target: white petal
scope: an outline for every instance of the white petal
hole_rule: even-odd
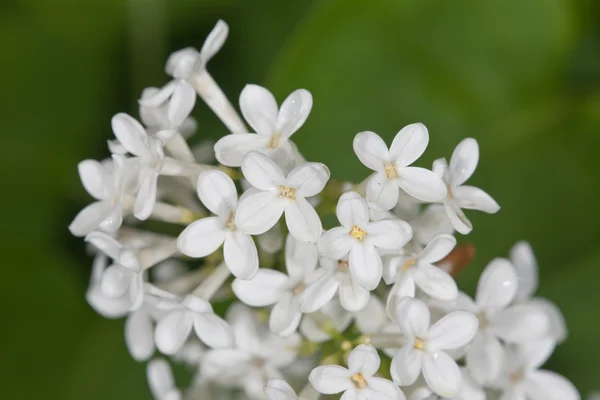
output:
[[[219,248],[225,239],[225,233],[223,229],[223,224],[219,217],[208,217],[193,222],[180,234],[177,243],[179,251],[188,256],[196,258],[204,257],[211,254]]]
[[[252,151],[257,151],[265,149],[270,138],[252,133],[238,133],[224,136],[215,143],[214,148],[215,157],[221,164],[232,167],[238,167],[240,166],[245,155]]]
[[[539,280],[538,275],[538,266],[532,249],[529,243],[525,241],[520,241],[513,246],[510,253],[510,258],[517,271],[518,279],[518,287],[516,299],[522,302],[532,298],[537,289]]]
[[[312,370],[309,376],[309,380],[312,385],[319,393],[326,394],[336,394],[344,391],[352,387],[352,383],[350,379],[351,372],[345,368],[335,365],[318,366]]]
[[[303,197],[297,197],[296,200],[287,205],[285,212],[286,224],[290,232],[290,234],[300,241],[307,243],[316,244],[322,233],[322,224],[319,216],[311,204]]]
[[[286,239],[285,250],[285,263],[288,274],[294,281],[303,281],[313,273],[318,262],[318,252],[315,245],[305,243],[300,241],[291,235],[288,235]]]
[[[258,189],[264,191],[277,189],[281,186],[286,184],[285,177],[280,167],[272,160],[267,156],[258,152],[250,152],[242,160],[241,168],[244,175],[248,182]]]
[[[581,398],[576,388],[569,380],[558,374],[550,371],[540,370],[530,374],[528,378],[525,390],[532,400],[578,400]]]
[[[370,201],[374,202],[383,210],[391,210],[398,203],[400,192],[396,180],[388,180],[384,172],[375,172],[370,178],[367,183],[366,191],[367,199]]]
[[[380,171],[384,168],[384,164],[386,161],[390,161],[390,157],[387,146],[380,136],[373,132],[367,131],[358,133],[354,138],[353,145],[354,151],[362,163],[369,168],[375,171]]]
[[[276,270],[264,269],[260,269],[252,280],[247,280],[235,279],[232,284],[232,289],[236,296],[244,303],[254,307],[264,307],[276,303],[281,297],[287,287],[289,278],[284,274]]]
[[[224,241],[223,252],[225,262],[232,273],[236,278],[245,279],[252,279],[256,274],[258,270],[258,255],[255,243],[249,235],[239,231],[227,233]]]
[[[331,273],[325,273],[318,279],[312,283],[303,291],[301,299],[301,310],[305,313],[311,313],[320,309],[328,303],[334,296],[337,293],[339,285],[339,281],[333,277]]]
[[[451,223],[455,230],[464,235],[468,234],[472,231],[473,227],[471,223],[454,200],[445,200],[444,203],[444,208]]]
[[[478,283],[475,300],[478,306],[483,309],[494,309],[506,307],[514,298],[517,288],[517,278],[514,267],[507,259],[498,258],[491,261],[482,273]]]
[[[336,209],[336,214],[339,221],[345,228],[350,229],[355,225],[359,227],[365,227],[369,221],[369,214],[368,205],[365,199],[361,197],[358,193],[351,191],[343,194],[338,201]]]
[[[281,379],[270,379],[265,386],[264,390],[269,400],[298,400],[296,394],[288,383]]]
[[[548,337],[538,339],[531,340],[520,346],[518,348],[519,355],[525,364],[525,367],[529,370],[539,369],[549,358],[552,354],[556,347],[555,339]]]
[[[501,344],[494,335],[485,332],[476,334],[472,342],[470,343],[466,353],[466,364],[474,378],[481,382],[494,382],[498,377],[504,362],[504,351]]]
[[[237,191],[232,180],[228,175],[221,171],[215,170],[200,172],[197,182],[197,192],[198,196],[207,209],[217,215],[224,215],[224,212],[234,211],[237,205]]]
[[[235,225],[244,232],[253,235],[257,235],[265,232],[275,225],[283,213],[285,208],[286,202],[282,199],[274,192],[259,192],[243,198],[238,206],[235,218]]]
[[[255,352],[260,346],[259,330],[262,328],[256,314],[248,307],[240,303],[233,303],[226,312],[226,318],[230,325],[235,338],[235,347],[247,352]]]
[[[331,260],[338,260],[347,255],[355,242],[354,238],[349,235],[349,231],[344,227],[336,227],[324,233],[319,241],[317,245],[320,253]]]
[[[367,233],[366,241],[371,244],[379,248],[389,250],[394,250],[399,249],[405,245],[412,237],[412,228],[407,222],[399,220],[381,220],[383,221],[372,222],[367,225],[365,229]]]
[[[148,169],[148,170],[142,172],[140,177],[141,181],[141,185],[136,196],[134,207],[134,216],[140,220],[146,220],[151,214],[155,204],[156,200],[157,187],[158,173],[153,170]]]
[[[339,296],[340,302],[343,308],[351,312],[356,312],[363,309],[369,301],[370,296],[370,292],[359,284],[356,280],[351,278],[349,274],[345,274],[345,275],[339,286]]]
[[[114,260],[118,260],[122,249],[122,245],[114,238],[110,235],[103,232],[92,232],[85,237],[85,241],[90,243],[99,250]]]
[[[412,392],[409,398],[409,400],[430,400],[435,399],[433,392],[428,388],[426,387],[420,387]]]
[[[416,290],[414,280],[411,273],[403,273],[395,282],[388,296],[386,307],[387,312],[391,319],[397,322],[398,313],[398,308],[405,297],[414,298]]]
[[[415,123],[406,126],[399,131],[393,141],[390,150],[391,158],[396,161],[399,166],[403,167],[411,164],[419,158],[424,153],[429,141],[429,136],[427,128],[421,123]]]
[[[492,214],[499,211],[500,207],[496,201],[491,196],[481,189],[471,186],[465,186],[467,185],[457,187],[452,190],[452,193],[456,202],[461,208],[466,209],[477,210]]]
[[[280,108],[277,119],[276,126],[276,130],[284,137],[289,137],[299,129],[305,122],[311,110],[313,103],[312,96],[310,92],[304,89],[298,89],[293,92],[285,99]]]
[[[125,325],[125,341],[128,349],[132,357],[139,362],[148,360],[154,352],[154,334],[152,322],[149,315],[143,308],[130,314],[126,320]]]
[[[412,338],[418,337],[423,338],[428,330],[430,322],[430,313],[428,307],[420,300],[408,297],[406,297],[396,306],[396,320],[405,336]]]
[[[548,334],[559,343],[563,342],[568,337],[568,332],[565,319],[557,305],[547,299],[539,298],[533,298],[530,303],[531,304],[541,308],[548,318]]]
[[[402,392],[395,384],[388,380],[381,378],[373,377],[368,380],[368,387],[372,397],[369,397],[369,399],[378,400],[405,400],[406,398]]]
[[[165,393],[167,393],[175,387],[175,383],[170,365],[163,359],[154,359],[148,363],[147,370],[147,378],[150,389],[155,399],[164,400]]]
[[[193,326],[193,317],[189,311],[183,310],[177,310],[169,313],[159,320],[156,326],[155,333],[155,342],[158,350],[167,355],[172,355],[178,352],[188,338]]]
[[[385,308],[377,296],[369,296],[369,292],[365,290],[368,299],[367,305],[355,313],[355,323],[360,332],[366,334],[375,333],[379,331],[387,320]]]
[[[245,119],[256,132],[262,135],[271,135],[275,130],[278,114],[278,109],[276,101],[272,94],[266,89],[258,85],[250,84],[245,86],[240,95],[240,108]]]
[[[354,244],[350,252],[349,262],[350,272],[355,280],[367,289],[370,290],[374,290],[378,285],[382,276],[382,264],[381,257],[374,246],[365,243],[363,244]]]
[[[394,356],[391,363],[390,372],[394,382],[395,383],[401,386],[406,386],[414,384],[422,370],[424,358],[424,352],[418,349],[413,349],[414,343],[410,343],[403,346]]]
[[[375,348],[369,345],[361,344],[353,349],[348,358],[348,369],[354,374],[361,372],[364,376],[369,377],[373,376],[378,370],[380,365],[380,358]]]
[[[443,351],[440,351],[433,354],[426,354],[423,366],[423,375],[429,387],[437,394],[444,397],[454,397],[458,395],[462,382],[462,376],[458,366],[454,360]]]
[[[430,265],[419,265],[413,272],[413,277],[417,286],[430,297],[444,301],[450,301],[455,300],[458,294],[458,290],[455,280],[446,272],[438,267]]]
[[[223,20],[219,20],[209,34],[205,40],[201,49],[200,54],[201,59],[205,63],[212,59],[215,54],[220,50],[228,36],[229,30],[228,26]]]
[[[118,113],[112,119],[112,129],[116,137],[119,141],[126,149],[130,153],[137,156],[148,156],[148,151],[145,139],[147,135],[142,125],[136,120],[130,116],[124,113]]]
[[[427,245],[425,249],[421,253],[419,256],[419,259],[431,264],[435,263],[439,261],[448,255],[456,245],[456,239],[452,235],[444,234],[440,234],[432,239]]]
[[[102,164],[94,160],[84,160],[78,164],[78,170],[81,181],[86,191],[97,200],[104,199],[110,195],[108,186],[110,183],[110,178],[106,173]]]
[[[452,178],[452,183],[457,186],[461,185],[471,177],[477,166],[479,158],[479,149],[477,141],[471,138],[465,138],[457,146],[454,151],[451,158],[449,167]]]
[[[248,374],[250,355],[237,349],[221,349],[217,350],[210,350],[205,353],[201,364],[201,368],[203,377],[213,380],[220,377],[225,377],[228,379],[240,379]]]
[[[436,174],[429,170],[418,167],[405,167],[398,171],[399,177],[397,180],[399,187],[416,199],[427,202],[437,202],[441,200],[446,196],[447,192],[446,186]]]
[[[194,107],[196,99],[196,93],[193,87],[188,83],[184,81],[180,81],[175,86],[168,107],[168,116],[171,127],[175,128],[182,124],[185,119],[189,116]]]
[[[468,344],[472,340],[476,333],[479,325],[476,317],[471,313],[463,311],[455,311],[445,316],[431,326],[427,333],[427,344],[428,348],[445,350],[456,349]]]
[[[215,348],[226,348],[233,345],[234,339],[230,326],[222,318],[212,313],[208,312],[194,315],[194,329],[200,340],[210,347]]]
[[[271,311],[269,322],[269,327],[271,331],[282,336],[286,336],[296,331],[301,319],[302,314],[300,310],[300,298],[289,293],[286,293],[280,298]]]
[[[189,79],[192,73],[199,57],[197,50],[191,47],[187,47],[173,53],[168,57],[165,70],[168,74],[179,80]]]
[[[547,332],[549,322],[546,314],[537,306],[524,304],[510,307],[495,314],[492,323],[493,328],[496,333],[502,340],[512,343],[523,343],[527,341],[539,338]]]
[[[295,188],[296,195],[304,197],[311,197],[316,195],[322,191],[330,177],[330,171],[324,164],[318,163],[306,163],[293,169],[287,176],[287,186]]]
[[[110,215],[113,209],[112,204],[108,201],[97,201],[90,204],[80,211],[68,227],[69,231],[75,236],[84,236],[99,227],[100,223]]]
[[[283,247],[283,236],[282,229],[280,224],[276,224],[265,233],[258,236],[258,244],[261,250],[269,254],[273,254],[279,252]]]

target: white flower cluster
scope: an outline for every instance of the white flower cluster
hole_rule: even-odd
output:
[[[497,203],[483,190],[466,184],[480,160],[477,141],[469,138],[459,143],[449,161],[438,159],[431,170],[411,165],[425,152],[430,137],[424,124],[414,123],[399,130],[390,147],[374,132],[357,133],[352,146],[361,163],[374,172],[361,184],[331,181],[329,169],[322,163],[306,162],[290,138],[310,116],[312,95],[304,89],[294,90],[279,107],[270,91],[257,85],[247,85],[240,94],[241,119],[205,67],[224,43],[229,27],[220,20],[199,52],[188,47],[171,55],[165,69],[174,79],[163,88],[146,88],[140,101],[141,123],[127,114],[117,114],[111,122],[116,139],[109,142],[112,158],[99,162],[87,159],[78,165],[83,186],[96,201],[82,210],[69,227],[74,235],[84,237],[96,254],[87,299],[94,309],[110,319],[126,316],[125,341],[135,361],[149,361],[147,370],[150,389],[157,400],[236,398],[290,400],[340,394],[343,400],[435,399],[578,400],[580,395],[568,380],[541,367],[557,344],[566,339],[565,323],[556,305],[535,296],[538,268],[528,243],[517,243],[509,258],[493,259],[482,273],[474,300],[459,290],[452,275],[471,261],[468,249],[456,246],[455,231],[467,235],[473,227],[462,210],[499,211]],[[198,94],[232,132],[212,145],[202,141],[196,150],[185,141],[195,132],[196,124],[190,116]],[[189,389],[178,389],[166,359],[154,358],[156,351],[190,367],[194,375]],[[324,231],[321,218],[334,212],[340,225]],[[163,232],[180,232],[176,237]]]

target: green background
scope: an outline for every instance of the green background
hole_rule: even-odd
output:
[[[293,137],[307,159],[328,163],[335,178],[360,181],[368,173],[352,152],[352,137],[361,130],[374,130],[389,140],[404,124],[423,121],[430,129],[431,143],[420,163],[429,167],[434,158],[450,155],[454,146],[465,136],[475,137],[481,146],[481,161],[472,183],[489,191],[503,208],[495,217],[471,212],[475,230],[467,239],[475,243],[479,255],[458,281],[471,291],[482,268],[493,257],[506,255],[512,243],[525,238],[533,244],[541,266],[541,294],[560,304],[570,328],[570,339],[558,348],[549,365],[572,380],[585,393],[600,386],[600,324],[598,320],[600,266],[599,149],[600,141],[600,9],[598,2],[557,0],[432,1],[426,0],[323,1],[171,0],[34,0],[3,0],[0,5],[0,38],[1,64],[0,123],[2,134],[2,238],[3,253],[1,302],[2,374],[0,397],[8,399],[149,399],[143,366],[130,359],[123,342],[123,321],[108,321],[95,314],[83,299],[91,266],[81,240],[70,237],[66,227],[77,211],[90,200],[79,183],[76,166],[81,159],[106,157],[105,140],[111,137],[110,117],[121,110],[136,114],[136,100],[144,86],[159,86],[167,80],[162,68],[169,52],[190,45],[198,47],[218,18],[226,19],[232,29],[226,47],[208,66],[235,104],[244,83],[263,83],[281,100],[292,90],[303,86],[314,94],[314,107],[305,127]],[[196,109],[200,138],[221,136],[227,132],[202,103]]]

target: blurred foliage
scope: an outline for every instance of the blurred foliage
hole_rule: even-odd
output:
[[[229,42],[209,67],[234,102],[245,82],[265,83],[281,100],[294,89],[303,86],[312,92],[316,103],[306,126],[293,138],[308,159],[327,162],[336,178],[358,181],[368,173],[352,153],[352,137],[360,130],[372,130],[390,140],[402,126],[419,120],[430,128],[431,143],[420,165],[429,166],[435,157],[448,156],[463,136],[476,137],[481,145],[481,163],[471,183],[485,188],[503,207],[497,216],[471,213],[475,231],[467,239],[477,244],[477,261],[459,280],[469,290],[490,258],[506,255],[512,243],[525,238],[533,244],[541,266],[541,294],[558,303],[565,313],[572,334],[551,360],[551,367],[571,378],[584,393],[599,385],[600,360],[597,282],[600,278],[600,218],[598,177],[600,164],[600,6],[594,1],[541,0],[447,1],[440,0],[312,1],[299,2],[224,0],[55,0],[4,0],[0,6],[0,47],[3,53],[1,118],[5,150],[2,157],[2,242],[5,247],[3,286],[0,296],[3,311],[1,355],[7,369],[1,392],[3,398],[96,399],[148,399],[144,368],[129,358],[122,338],[123,321],[108,321],[94,314],[83,300],[90,266],[82,241],[70,237],[66,227],[79,208],[89,201],[79,183],[75,165],[82,159],[106,157],[105,140],[110,137],[110,117],[119,110],[136,114],[135,101],[143,87],[165,82],[162,68],[168,52],[187,46],[198,46],[219,17],[232,27]],[[219,137],[227,132],[201,104],[197,112],[201,137]]]

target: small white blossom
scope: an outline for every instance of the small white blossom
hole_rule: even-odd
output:
[[[399,350],[393,358],[390,371],[394,381],[401,386],[405,386],[414,384],[421,372],[430,389],[437,394],[444,397],[454,397],[458,395],[462,382],[462,378],[458,365],[446,351],[460,348],[470,342],[477,331],[478,322],[476,317],[471,313],[460,311],[452,312],[430,326],[430,311],[421,300],[405,297],[396,308],[395,318],[408,342]]]
[[[178,241],[178,248],[183,254],[196,258],[204,257],[215,252],[222,244],[225,263],[234,276],[243,279],[252,279],[258,270],[258,256],[255,243],[249,235],[239,230],[234,222],[238,205],[238,198],[234,182],[225,173],[215,170],[202,172],[198,177],[197,194],[203,204],[217,216],[204,218],[191,223],[180,235]]]
[[[471,377],[469,373],[465,368],[461,368],[462,380],[462,384],[458,395],[451,398],[438,396],[427,387],[422,387],[417,389],[411,393],[409,400],[486,400],[486,395],[483,389]]]
[[[290,171],[286,177],[281,169],[277,164],[262,153],[250,152],[244,158],[242,165],[242,171],[245,177],[256,190],[251,189],[240,202],[235,218],[235,223],[242,231],[252,235],[256,235],[264,233],[274,226],[284,213],[287,226],[290,232],[296,239],[308,243],[316,243],[322,232],[322,223],[316,211],[307,199],[318,194],[322,191],[330,176],[329,170],[325,165],[318,163],[307,163]]]
[[[443,181],[447,188],[447,194],[443,201],[446,212],[455,229],[462,234],[468,234],[472,229],[472,225],[461,209],[469,209],[482,211],[488,213],[495,213],[499,211],[500,207],[490,195],[478,188],[464,184],[473,174],[477,166],[479,159],[479,149],[477,141],[471,138],[467,138],[460,142],[455,149],[452,155],[449,167],[445,159],[439,159],[434,162],[433,170]]]
[[[257,85],[246,85],[240,96],[240,108],[244,117],[256,133],[236,133],[225,136],[216,143],[214,148],[217,160],[224,165],[236,167],[241,165],[244,157],[249,151],[259,151],[286,165],[293,164],[296,150],[292,143],[289,139],[305,122],[312,108],[312,96],[307,90],[299,89],[290,94],[278,109],[277,103],[273,95],[266,89]]]
[[[390,219],[373,222],[369,222],[369,210],[366,200],[355,192],[346,192],[339,199],[336,210],[336,215],[342,226],[334,228],[325,233],[318,244],[320,252],[326,257],[334,260],[338,260],[349,254],[349,270],[355,280],[366,289],[371,290],[375,289],[381,280],[383,267],[381,257],[377,249],[392,250],[399,250],[412,238],[412,230],[409,224],[403,221]]]
[[[147,370],[147,379],[152,394],[155,400],[180,400],[182,397],[181,393],[176,386],[171,368],[168,362],[163,359],[154,359],[148,363]]]
[[[380,358],[375,348],[368,345],[359,345],[348,355],[348,368],[335,365],[318,366],[310,373],[309,380],[313,387],[322,394],[332,394],[343,393],[341,398],[345,400],[358,400],[362,399],[383,400],[405,400],[405,396],[399,388],[389,380],[374,376],[380,368]]]
[[[375,172],[367,184],[367,197],[376,202],[385,210],[389,210],[397,204],[399,197],[399,187],[415,198],[423,201],[434,202],[439,201],[446,195],[446,189],[442,181],[431,171],[423,168],[409,166],[422,155],[428,145],[429,135],[426,127],[420,123],[415,123],[402,128],[395,137],[389,150],[380,136],[373,132],[361,132],[355,136],[353,144],[354,151],[362,163]]]
[[[269,327],[273,332],[286,337],[296,331],[300,322],[302,315],[300,308],[301,297],[306,286],[314,279],[313,274],[316,267],[318,254],[315,246],[298,241],[292,236],[288,234],[285,251],[286,255],[286,266],[287,274],[272,269],[260,269],[252,280],[235,279],[232,288],[237,297],[245,304],[256,307],[274,306],[271,311],[269,321]]]

